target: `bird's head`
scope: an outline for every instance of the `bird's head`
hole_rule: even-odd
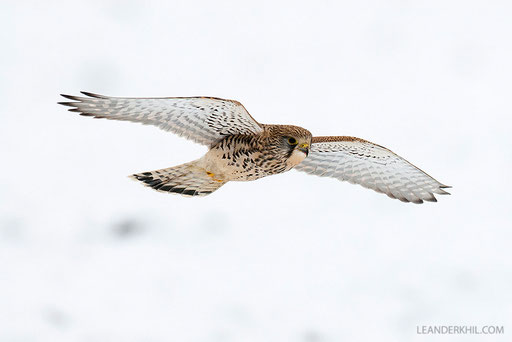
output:
[[[286,125],[271,125],[270,134],[272,144],[282,158],[286,160],[287,165],[291,168],[297,165],[305,159],[309,152],[311,144],[312,134],[307,130],[298,126]]]

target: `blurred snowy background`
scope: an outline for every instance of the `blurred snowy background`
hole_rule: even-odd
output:
[[[139,342],[180,341],[286,341],[309,342],[352,341],[509,341],[512,328],[512,215],[510,204],[512,155],[511,150],[512,7],[508,1],[343,1],[287,2],[189,1],[158,2],[138,1],[1,1],[0,6],[0,145],[2,160],[0,187],[0,341],[108,341]],[[82,90],[117,96],[215,96],[240,100],[259,122],[298,124],[318,135],[355,135],[388,147],[453,188],[451,196],[439,196],[439,203],[405,204],[357,186],[293,171],[250,183],[230,183],[210,197],[194,199],[156,193],[126,178],[128,174],[176,165],[199,157],[206,148],[150,126],[83,118],[56,104],[60,93],[76,94]],[[488,325],[505,325],[505,335],[426,336],[415,333],[418,325]]]

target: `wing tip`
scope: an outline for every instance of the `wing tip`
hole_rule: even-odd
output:
[[[82,102],[85,100],[87,100],[87,98],[71,95],[61,93],[59,95],[67,99],[69,99],[75,101]],[[80,93],[84,95],[93,98],[102,99],[106,99],[109,97],[102,95],[98,94],[84,91],[80,91]]]
[[[80,100],[77,96],[65,94],[60,94],[60,96],[64,97],[64,98],[76,101],[80,101]]]
[[[431,195],[431,197],[425,198],[423,198],[424,201],[433,202],[438,202],[434,195]]]
[[[75,107],[76,102],[58,102],[56,103],[64,106]]]
[[[81,94],[94,98],[104,99],[108,97],[106,96],[90,92],[82,91],[80,91]]]
[[[436,193],[440,195],[450,195],[452,194],[444,190],[440,187],[438,188],[440,189],[437,189]]]

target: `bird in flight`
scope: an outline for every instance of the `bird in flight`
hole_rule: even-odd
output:
[[[426,201],[436,202],[435,194],[450,194],[442,189],[449,188],[386,148],[362,139],[348,136],[314,136],[307,130],[298,126],[286,125],[260,124],[251,116],[240,102],[212,97],[186,97],[140,98],[111,97],[82,91],[83,96],[60,95],[72,101],[58,104],[71,107],[70,111],[97,118],[129,121],[152,125],[207,146],[209,151],[199,159],[173,167],[134,174],[129,176],[158,191],[181,194],[187,196],[206,196],[230,181],[249,181],[285,172],[293,168],[314,175],[334,178],[363,186],[404,202],[422,203]]]

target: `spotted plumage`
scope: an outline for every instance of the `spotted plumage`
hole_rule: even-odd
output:
[[[62,95],[73,102],[58,102],[63,105],[72,107],[70,111],[93,117],[137,122],[154,125],[207,146],[209,150],[203,157],[184,164],[164,169],[135,174],[131,177],[160,192],[176,193],[187,196],[203,196],[211,193],[230,181],[249,181],[295,169],[319,176],[329,176],[361,185],[405,202],[421,203],[425,201],[437,201],[433,194],[449,194],[442,189],[448,188],[386,148],[362,139],[351,137],[313,137],[309,131],[300,127],[288,125],[268,125],[258,123],[238,101],[207,97],[131,98],[111,97],[83,92],[85,97]]]

